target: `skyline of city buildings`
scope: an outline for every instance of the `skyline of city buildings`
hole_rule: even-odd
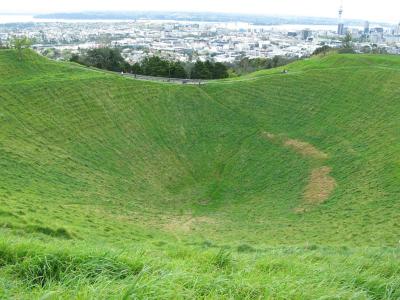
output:
[[[377,48],[381,52],[393,54],[400,54],[400,22],[397,26],[386,27],[365,21],[364,26],[345,26],[343,1],[338,9],[338,22],[337,27],[330,25],[304,25],[300,24],[282,25],[258,25],[245,22],[210,22],[159,20],[139,20],[123,22],[117,20],[109,22],[94,21],[68,22],[36,22],[0,24],[0,42],[7,43],[13,36],[27,36],[34,40],[34,49],[43,54],[47,54],[53,50],[55,59],[67,59],[71,54],[78,53],[86,49],[106,46],[119,47],[125,59],[130,63],[138,62],[148,56],[157,55],[168,59],[186,62],[212,60],[218,62],[232,63],[244,57],[253,58],[271,58],[275,56],[283,56],[291,58],[298,58],[310,56],[317,48],[325,45],[335,48],[341,46],[344,34],[350,33],[353,39],[354,48],[356,52],[374,52]]]

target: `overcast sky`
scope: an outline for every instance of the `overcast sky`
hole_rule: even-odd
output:
[[[246,13],[253,13],[269,15],[273,14],[278,15],[290,15],[313,16],[336,17],[338,8],[340,5],[340,0],[1,0],[0,9],[0,13],[31,13],[54,12],[69,12],[102,10],[103,11],[127,11],[142,10],[175,11],[203,11]],[[400,22],[400,0],[344,0],[344,18],[351,18],[388,21],[395,22]]]

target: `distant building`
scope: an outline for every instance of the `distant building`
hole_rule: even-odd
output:
[[[373,30],[375,33],[382,34],[384,33],[384,28],[382,27],[377,27],[373,28]]]
[[[338,35],[344,35],[345,33],[345,31],[343,19],[343,5],[341,5],[339,9],[338,27],[338,32],[337,30]]]
[[[365,21],[364,26],[364,34],[367,35],[370,33],[370,25],[369,21]]]
[[[394,31],[394,35],[399,36],[400,36],[400,21],[399,24],[395,27]]]
[[[346,33],[349,32],[352,36],[354,38],[359,38],[360,36],[360,32],[363,33],[358,29],[354,28],[350,29],[351,28],[347,28]]]
[[[302,30],[302,38],[303,40],[307,40],[312,37],[312,31],[309,29],[306,29]]]
[[[344,24],[338,24],[338,33],[337,31],[338,35],[344,35],[345,33],[345,31]]]

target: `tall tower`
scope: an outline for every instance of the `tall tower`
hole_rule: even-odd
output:
[[[344,35],[344,30],[343,13],[343,0],[341,0],[341,4],[339,10],[338,27],[338,35]]]

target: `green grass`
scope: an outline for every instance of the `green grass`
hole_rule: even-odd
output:
[[[400,299],[400,221],[399,217],[400,205],[400,58],[395,56],[357,55],[333,55],[297,62],[286,67],[290,72],[283,75],[279,69],[259,72],[235,79],[216,81],[199,87],[138,81],[99,71],[86,69],[73,64],[52,62],[27,50],[20,61],[14,51],[1,50],[0,59],[0,298],[21,299],[305,299]],[[335,189],[320,203],[309,203],[304,197],[312,172],[328,166]],[[322,155],[307,155],[285,144],[289,139],[305,143]]]

